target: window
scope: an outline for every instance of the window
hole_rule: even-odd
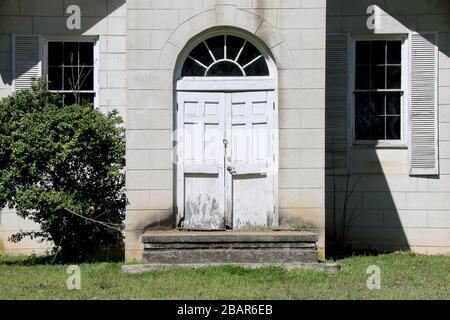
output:
[[[356,143],[390,143],[394,142],[401,143],[403,139],[402,124],[404,116],[403,107],[402,72],[403,40],[362,40],[355,43],[354,106],[354,139]]]
[[[55,41],[50,41],[48,44],[48,62],[47,75],[49,83],[49,89],[63,94],[65,104],[70,104],[79,103],[83,101],[94,103],[96,95],[95,88],[95,55],[94,50],[95,46],[95,42]]]
[[[256,76],[269,76],[269,69],[265,58],[257,48],[250,42],[239,37],[228,35],[221,35],[207,39],[196,46],[190,53],[183,66],[182,73],[182,77],[233,77]]]

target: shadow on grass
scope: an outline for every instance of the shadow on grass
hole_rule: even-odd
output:
[[[38,255],[22,256],[2,256],[0,253],[0,265],[15,266],[25,266],[48,265],[63,265],[73,263],[75,262],[64,258],[58,255],[51,254],[39,256]],[[76,261],[77,264],[84,263],[124,263],[124,252],[123,248],[118,248],[116,249],[108,249],[100,250],[89,256],[85,259],[81,261]]]
[[[335,247],[331,246],[327,248],[327,259],[335,261],[357,256],[362,257],[367,257],[369,256],[374,257],[378,256],[392,253],[397,252],[397,250],[387,251],[378,251],[367,249],[355,249],[350,246],[345,248],[339,247]]]

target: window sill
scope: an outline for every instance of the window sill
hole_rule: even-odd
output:
[[[404,144],[355,144],[350,148],[355,149],[386,149],[403,150],[407,150],[408,148],[408,146]]]

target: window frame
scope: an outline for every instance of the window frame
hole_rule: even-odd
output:
[[[270,76],[269,61],[261,50],[253,42],[247,38],[226,32],[222,34],[213,35],[209,37],[206,37],[193,46],[187,54],[187,58],[182,62],[181,69],[181,78],[185,79],[194,78],[219,78],[223,79],[230,78],[266,78]],[[208,74],[212,68],[221,63],[227,63],[233,65],[239,69],[242,74],[238,76],[226,76],[208,75]],[[204,68],[204,75],[189,76],[183,75],[183,70],[185,65],[188,60],[190,60]],[[216,57],[208,42],[210,40],[217,37],[223,37],[224,42],[223,47],[224,57],[220,58]],[[227,47],[228,43],[228,37],[234,37],[242,40],[242,44],[235,58],[229,57]],[[263,75],[248,75],[246,69],[259,60],[263,60],[267,70],[267,74]],[[192,54],[194,50],[203,45],[204,46],[213,60],[207,65],[200,61]],[[240,63],[239,58],[249,50],[250,50],[252,45],[257,51],[257,56],[250,60],[244,64]]]
[[[349,36],[349,55],[348,99],[350,120],[349,141],[352,141],[352,147],[358,147],[394,148],[407,148],[409,144],[409,107],[410,85],[410,59],[409,55],[410,51],[410,38],[408,34],[390,34],[386,35],[353,35]],[[392,90],[392,91],[401,93],[400,105],[401,121],[401,127],[400,129],[401,139],[397,140],[356,140],[356,125],[355,98],[356,88],[355,84],[356,68],[356,43],[359,41],[378,41],[402,41],[401,52],[401,88]]]
[[[269,49],[255,36],[239,29],[220,28],[207,33],[199,35],[186,44],[178,58],[175,70],[175,81],[177,84],[177,90],[182,90],[185,86],[189,88],[194,87],[193,82],[202,83],[202,82],[212,84],[217,82],[217,89],[222,88],[221,83],[225,83],[222,89],[227,90],[231,87],[244,87],[241,89],[250,89],[255,86],[249,86],[248,82],[261,83],[265,86],[269,85],[272,89],[277,86],[278,70],[277,70],[275,61],[271,54]],[[269,71],[269,75],[267,76],[224,77],[182,77],[182,71],[183,65],[191,51],[201,42],[218,35],[229,35],[239,37],[252,43],[261,53],[266,61]],[[203,89],[202,85],[197,89]],[[208,87],[204,87],[207,91]]]
[[[99,38],[95,37],[76,36],[64,37],[56,36],[58,37],[48,36],[43,37],[43,61],[42,68],[43,76],[48,82],[48,46],[49,42],[86,42],[93,43],[94,65],[93,63],[94,69],[93,71],[94,75],[94,87],[92,91],[88,90],[80,90],[80,93],[93,93],[95,94],[93,103],[95,107],[99,107],[100,104],[99,89]],[[69,90],[50,90],[53,92],[61,92],[59,93],[72,92]]]

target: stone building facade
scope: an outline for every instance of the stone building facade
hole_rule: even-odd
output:
[[[444,0],[399,1],[395,0],[115,0],[18,0],[0,2],[0,95],[5,96],[25,84],[19,73],[39,72],[49,79],[61,73],[59,64],[53,64],[55,50],[73,50],[92,59],[93,82],[86,92],[96,106],[106,112],[117,108],[125,119],[127,131],[127,191],[129,206],[127,210],[125,251],[127,259],[140,259],[142,255],[142,233],[151,230],[180,228],[195,229],[236,229],[253,225],[271,227],[309,225],[319,233],[319,248],[323,257],[326,236],[334,238],[334,225],[340,225],[342,215],[347,215],[348,242],[356,246],[384,249],[408,248],[429,254],[450,252],[450,168],[450,145],[447,140],[450,75],[449,40],[449,2]],[[4,251],[27,252],[44,248],[30,242],[14,246],[6,238],[19,229],[37,227],[19,219],[9,208],[1,214],[0,237]],[[19,71],[17,44],[31,37],[37,37],[37,55],[33,56],[37,68]],[[68,29],[67,23],[75,4],[81,11],[81,29]],[[424,106],[433,117],[421,123],[420,111],[424,91],[432,93]],[[433,148],[428,149],[421,143],[422,133]],[[68,89],[62,84],[54,90],[63,91]]]

